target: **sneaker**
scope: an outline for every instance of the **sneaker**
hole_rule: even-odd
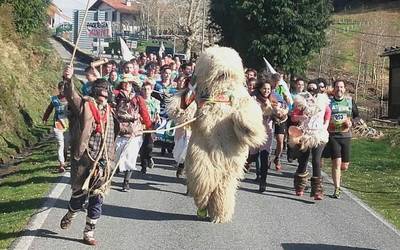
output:
[[[65,171],[65,167],[62,165],[60,165],[58,169],[58,173],[64,173]]]
[[[339,187],[335,188],[335,190],[332,196],[330,197],[337,199],[341,198],[340,197],[341,191]]]
[[[123,186],[121,191],[124,192],[129,192],[130,187],[129,186],[129,182],[124,181]]]
[[[206,208],[202,209],[200,207],[197,211],[197,217],[200,219],[206,219],[207,215],[207,210]]]

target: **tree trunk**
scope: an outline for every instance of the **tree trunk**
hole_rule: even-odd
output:
[[[191,51],[193,44],[192,37],[188,37],[184,39],[184,50],[186,57],[186,58],[190,59],[191,55]]]

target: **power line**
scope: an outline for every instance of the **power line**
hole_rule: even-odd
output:
[[[367,35],[383,37],[398,38],[400,38],[400,36],[398,35],[386,35],[386,34],[384,35],[373,33],[359,31],[349,30],[333,27],[333,29],[341,31],[348,32],[357,33]]]
[[[359,38],[358,39],[358,40],[371,44],[377,46],[379,46],[386,47],[382,44],[375,43],[367,40],[366,40]],[[346,34],[348,33],[347,32],[340,30],[337,31],[345,35],[350,36]]]

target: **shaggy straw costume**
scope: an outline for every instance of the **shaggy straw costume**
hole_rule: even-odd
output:
[[[230,48],[220,47],[213,47],[207,49],[198,59],[192,82],[196,87],[195,91],[197,107],[196,115],[198,119],[192,123],[192,133],[185,162],[188,190],[193,197],[198,210],[198,215],[207,212],[213,223],[223,223],[231,221],[234,212],[235,196],[239,179],[243,177],[243,170],[250,147],[258,147],[265,141],[266,135],[262,119],[262,111],[254,99],[250,97],[243,85],[245,81],[243,65],[240,57],[236,51]],[[171,101],[170,111],[174,108]]]
[[[301,151],[305,151],[309,148],[317,147],[318,146],[327,143],[329,139],[329,135],[328,131],[321,126],[319,120],[323,121],[325,109],[330,102],[328,96],[325,94],[318,94],[316,98],[312,96],[307,92],[302,92],[304,93],[297,94],[294,100],[294,105],[299,109],[303,110],[303,114],[307,118],[303,121],[302,121],[299,127],[302,131],[302,135],[300,136],[293,137],[289,135],[289,145],[293,147],[299,146]]]
[[[296,96],[294,101],[295,109],[302,110],[302,114],[306,117],[301,122],[297,129],[293,127],[289,127],[289,145],[293,148],[297,148],[301,151],[305,152],[310,149],[316,148],[326,144],[329,138],[329,134],[323,125],[325,110],[329,103],[329,98],[324,94],[319,94],[314,98],[309,92],[304,92],[297,95]],[[294,187],[296,191],[296,195],[302,196],[306,186],[309,175],[307,171],[303,172],[299,172],[301,162],[299,158],[299,167],[294,176]],[[321,176],[313,176],[311,180],[311,194],[315,199],[321,199],[323,193],[322,180]],[[313,162],[313,168],[315,167]],[[315,195],[319,196],[316,198]]]

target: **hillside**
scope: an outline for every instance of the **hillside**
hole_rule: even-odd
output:
[[[9,156],[18,152],[23,148],[37,141],[38,136],[46,129],[41,124],[41,116],[49,101],[49,95],[54,94],[56,84],[60,79],[59,73],[62,66],[61,62],[55,54],[51,46],[47,40],[48,35],[46,30],[32,35],[29,38],[23,37],[15,32],[15,25],[9,20],[13,20],[11,14],[12,10],[9,6],[1,5],[0,10],[0,65],[1,69],[0,74],[0,162],[7,160]]]
[[[351,8],[346,7],[343,11],[336,12],[332,19],[332,24],[328,31],[328,43],[326,47],[311,61],[308,73],[309,77],[315,77],[320,76],[330,79],[343,78],[350,81],[353,87],[351,91],[357,98],[359,103],[370,110],[368,116],[373,116],[385,115],[386,109],[384,103],[379,102],[386,100],[387,96],[388,79],[389,75],[388,70],[388,58],[378,56],[383,52],[385,47],[400,45],[400,1],[369,1],[357,1],[365,3],[361,5],[355,5]]]

